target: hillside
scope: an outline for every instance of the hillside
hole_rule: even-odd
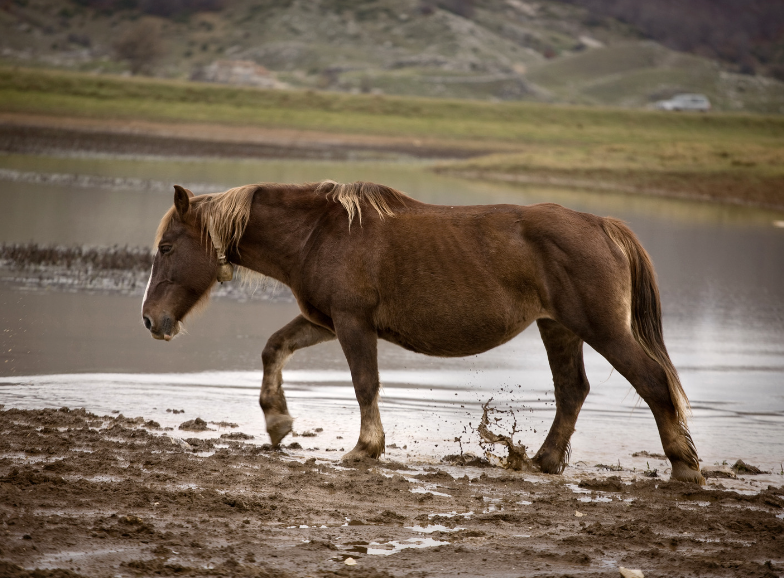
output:
[[[564,0],[570,3],[587,8],[593,17],[611,17],[627,23],[637,29],[640,33],[673,49],[690,52],[718,60],[730,70],[747,74],[759,73],[784,80],[784,2],[780,0],[677,0],[654,0],[643,2],[636,0]]]
[[[109,73],[137,72],[166,78],[221,79],[214,69],[216,61],[248,61],[260,66],[245,74],[257,75],[246,82],[266,86],[437,97],[535,101],[641,107],[680,92],[707,93],[718,110],[784,113],[784,83],[770,78],[738,73],[719,61],[673,50],[645,37],[638,27],[574,4],[544,0],[462,0],[232,0],[167,0],[21,0],[5,3],[0,15],[0,62],[7,65],[43,66]]]

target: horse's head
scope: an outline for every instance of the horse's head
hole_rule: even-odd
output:
[[[164,217],[159,227],[153,264],[142,306],[143,323],[155,339],[169,340],[179,332],[180,323],[199,301],[206,297],[218,274],[218,260],[215,251],[204,234],[200,216],[193,206],[193,193],[185,188],[175,185],[174,206]]]

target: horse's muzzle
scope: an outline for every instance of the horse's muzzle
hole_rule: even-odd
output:
[[[169,341],[179,332],[179,324],[168,315],[164,314],[159,323],[155,323],[149,315],[143,315],[143,322],[145,327],[150,331],[151,335],[154,339]]]

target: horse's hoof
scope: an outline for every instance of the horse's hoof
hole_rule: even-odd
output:
[[[358,443],[356,447],[346,454],[342,456],[341,461],[349,461],[347,462],[361,461],[371,459],[375,460],[381,455],[382,451],[370,451],[364,444]]]
[[[267,429],[269,435],[273,446],[278,446],[283,438],[292,431],[293,418],[288,415],[275,415],[273,416],[265,417]]]
[[[370,462],[374,459],[364,453],[352,451],[342,456],[341,460],[342,462],[355,463],[366,461]]]
[[[541,455],[537,455],[531,460],[539,469],[542,473],[549,474],[561,474],[565,468],[566,464],[563,460],[558,458],[553,451],[553,454]]]
[[[695,483],[701,485],[705,485],[706,481],[702,474],[697,470],[693,469],[683,462],[677,461],[672,464],[671,479],[686,482]]]

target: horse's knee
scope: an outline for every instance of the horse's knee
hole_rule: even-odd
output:
[[[280,357],[285,354],[286,342],[285,338],[277,334],[273,334],[268,340],[262,351],[261,358],[265,369],[274,365],[279,362]]]

